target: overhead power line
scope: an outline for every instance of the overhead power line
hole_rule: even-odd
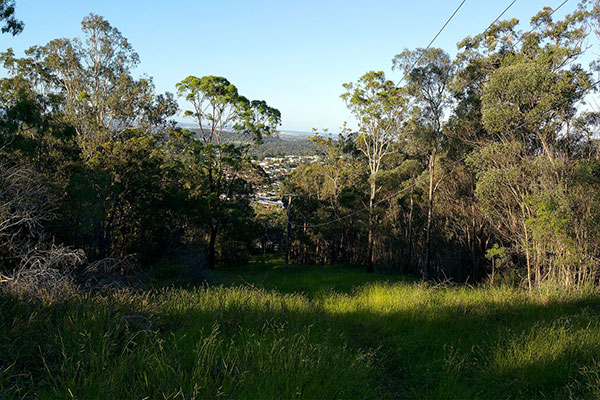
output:
[[[466,1],[467,0],[463,0],[457,8],[445,23],[430,42],[427,46],[425,50],[429,49],[429,48],[450,22],[462,7]]]
[[[437,38],[457,13],[464,4],[466,0],[463,0],[457,8],[446,22],[430,42],[425,49],[414,63],[413,63],[408,71],[410,71],[416,67],[424,55],[425,51],[428,50]],[[494,24],[515,4],[517,0],[513,0],[488,26],[481,35],[485,35]],[[407,78],[408,73],[405,73],[396,85],[397,87]]]
[[[513,0],[487,27],[482,34],[483,37],[497,21],[515,4],[517,0]],[[444,25],[428,45],[425,50],[429,49],[429,48],[445,27],[447,25],[464,3],[463,1]],[[424,51],[417,60],[411,67],[409,71],[413,69],[418,63],[422,59]],[[400,85],[404,80],[407,76],[405,73],[396,86],[400,86]]]
[[[370,209],[367,206],[345,215],[326,222],[308,225],[291,223],[291,225],[298,227],[315,228],[324,226],[336,223]],[[599,84],[600,84],[600,79],[584,88],[579,92],[555,104],[540,114],[535,117],[539,118],[547,114],[569,101],[584,94]],[[424,179],[417,179],[411,184],[398,191],[375,202],[372,204],[375,206],[396,197],[421,183]],[[531,122],[530,120],[526,120],[511,130],[505,133],[502,137],[492,141],[489,144],[497,142]],[[441,168],[444,171],[454,167],[468,158],[471,153],[464,156]]]
[[[534,31],[539,25],[539,23],[533,27],[525,34],[520,36],[516,43],[512,46],[513,48],[521,42],[526,35],[528,35]],[[564,0],[559,6],[553,9],[547,17],[551,16],[566,4],[569,0]]]
[[[425,49],[418,58],[412,65],[409,70],[409,71],[413,69],[421,60],[425,53],[431,46],[446,27],[462,7],[467,0],[462,0],[462,1],[445,23],[440,29],[434,37],[429,43]],[[397,86],[399,86],[403,82],[407,75],[408,74],[404,74],[404,75],[398,83]]]
[[[483,37],[487,32],[511,7],[515,4],[517,0],[513,0],[502,12],[493,22],[489,24],[489,25],[482,34]]]

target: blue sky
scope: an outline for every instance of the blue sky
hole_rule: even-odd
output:
[[[282,129],[309,131],[314,128],[338,131],[343,121],[352,121],[340,96],[343,83],[355,80],[369,70],[384,70],[391,79],[400,79],[400,73],[391,71],[391,58],[405,48],[425,47],[458,5],[460,0],[396,1],[370,0],[237,1],[229,0],[196,1],[80,0],[17,0],[17,16],[25,22],[25,31],[19,36],[0,35],[0,51],[12,46],[18,55],[31,45],[44,44],[54,38],[80,36],[80,23],[83,17],[92,12],[103,16],[126,36],[140,56],[141,62],[136,71],[153,77],[158,91],[175,91],[175,84],[187,76],[220,75],[230,79],[247,98],[265,100],[283,113]],[[466,36],[480,33],[509,4],[510,0],[493,1],[467,0],[463,7],[434,44],[452,54],[456,53],[456,43]],[[556,7],[562,0],[518,0],[503,18],[518,18],[528,26],[529,19],[544,6]],[[578,1],[571,0],[556,14],[560,16],[575,9]]]

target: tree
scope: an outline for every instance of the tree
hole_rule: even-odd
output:
[[[396,87],[394,83],[386,78],[384,73],[371,71],[362,76],[356,83],[347,83],[343,85],[347,92],[341,95],[351,112],[357,120],[359,129],[356,139],[357,146],[366,158],[370,177],[368,236],[367,263],[367,272],[374,273],[373,232],[375,221],[374,209],[378,186],[375,177],[382,167],[383,160],[390,154],[392,143],[399,140],[400,131],[405,115],[405,109],[407,102],[402,90]]]
[[[39,173],[52,170],[61,159],[68,157],[65,153],[74,150],[71,141],[75,132],[66,120],[61,110],[62,98],[45,92],[47,86],[42,83],[38,84],[27,78],[34,74],[32,64],[27,60],[18,60],[14,58],[14,54],[10,50],[0,55],[0,59],[10,70],[11,76],[0,80],[0,147],[0,151],[4,150],[13,157],[17,154],[21,157],[30,161],[30,167]]]
[[[15,0],[0,0],[0,21],[3,21],[4,25],[1,29],[1,33],[10,33],[14,36],[22,32],[24,27],[23,22],[19,20],[14,16],[15,12]]]
[[[517,20],[499,22],[489,29],[488,34],[468,38],[459,44],[462,69],[455,83],[458,104],[456,117],[469,122],[455,124],[457,136],[474,147],[476,151],[469,159],[470,166],[476,173],[476,187],[477,205],[491,221],[495,236],[512,254],[517,263],[526,265],[526,280],[529,287],[553,274],[559,262],[565,265],[586,252],[577,252],[568,237],[574,233],[567,228],[567,214],[576,215],[580,213],[569,205],[573,189],[573,158],[582,155],[581,149],[591,150],[589,143],[580,133],[581,120],[576,119],[576,105],[591,86],[590,74],[576,63],[584,51],[585,38],[589,33],[590,18],[597,18],[597,8],[588,9],[585,1],[577,10],[560,21],[554,21],[551,17],[552,10],[546,7],[531,19],[533,29],[523,34],[516,31]],[[586,121],[592,126],[595,118]]]
[[[101,16],[91,14],[82,20],[82,30],[86,39],[56,39],[43,46],[35,46],[26,51],[28,57],[20,60],[7,58],[5,64],[15,69],[27,66],[33,75],[31,79],[45,86],[45,92],[61,97],[63,110],[68,121],[76,130],[78,143],[82,150],[83,159],[91,158],[94,152],[102,143],[118,140],[121,135],[134,128],[154,133],[167,128],[170,123],[168,119],[177,111],[177,104],[170,93],[158,95],[154,94],[154,86],[150,78],[134,79],[130,71],[139,64],[139,58],[129,42],[120,32]]]
[[[195,135],[188,135],[186,139],[190,151],[186,153],[186,163],[190,165],[187,185],[193,188],[194,197],[204,202],[207,210],[208,241],[208,264],[211,269],[216,266],[216,241],[223,226],[248,199],[251,191],[246,182],[246,175],[251,173],[254,168],[249,159],[249,151],[252,146],[262,142],[263,135],[271,135],[280,123],[281,115],[277,109],[268,106],[266,102],[256,100],[250,101],[239,94],[237,88],[225,78],[216,76],[205,76],[200,78],[189,76],[177,84],[178,93],[192,105],[192,110],[185,111],[185,115],[194,118],[199,130]]]
[[[427,153],[429,178],[425,247],[422,272],[424,279],[428,278],[431,260],[431,240],[434,206],[434,195],[440,180],[436,175],[436,162],[447,141],[447,137],[443,133],[443,122],[444,112],[449,104],[449,85],[453,77],[455,69],[450,57],[441,49],[433,48],[429,49],[419,49],[412,51],[406,50],[393,58],[393,67],[402,71],[407,77],[406,91],[414,98],[416,107],[413,111],[412,124],[412,144],[421,151]]]
[[[69,215],[61,229],[61,238],[75,240],[96,257],[119,256],[128,248],[114,231],[118,229],[123,233],[125,225],[137,232],[130,237],[139,239],[140,220],[133,217],[131,205],[139,204],[132,199],[141,189],[122,175],[122,169],[134,165],[141,166],[135,172],[149,177],[156,173],[155,165],[144,159],[149,152],[150,143],[155,144],[159,153],[173,125],[168,119],[177,111],[177,105],[171,94],[156,95],[150,78],[134,79],[131,70],[139,63],[139,58],[127,40],[102,17],[91,14],[82,20],[83,39],[56,39],[43,46],[35,46],[27,50],[24,58],[16,58],[11,48],[0,56],[11,76],[2,80],[0,99],[7,107],[0,117],[4,130],[16,132],[13,148],[33,159],[33,166],[40,172],[47,170],[57,193],[68,194],[59,204],[68,204],[73,208],[64,212]],[[54,169],[48,167],[51,150],[61,149]]]

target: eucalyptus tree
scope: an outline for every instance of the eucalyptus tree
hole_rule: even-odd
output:
[[[23,21],[18,20],[15,16],[15,0],[0,0],[0,21],[3,21],[4,25],[1,29],[1,33],[10,33],[14,36],[22,32],[24,27]]]
[[[519,20],[502,21],[491,27],[486,33],[467,38],[459,44],[461,71],[455,82],[459,110],[463,110],[463,121],[480,119],[475,123],[461,123],[463,128],[471,126],[476,129],[462,129],[461,138],[472,145],[477,151],[468,162],[476,173],[476,193],[478,205],[492,222],[497,240],[506,245],[513,254],[525,260],[528,287],[552,274],[552,265],[570,265],[577,259],[588,257],[570,238],[574,231],[564,221],[578,215],[577,206],[571,199],[574,188],[572,180],[577,161],[571,159],[577,152],[577,105],[593,86],[590,73],[579,63],[586,50],[586,39],[591,31],[591,25],[597,18],[599,9],[584,0],[575,11],[556,21],[552,18],[553,10],[546,7],[531,19],[532,29],[524,33],[517,30]]]
[[[56,136],[76,139],[68,141],[68,153],[63,154],[63,165],[55,168],[54,175],[51,179],[62,199],[58,204],[65,207],[64,237],[81,242],[95,256],[120,255],[124,249],[115,240],[129,231],[140,232],[141,214],[136,211],[135,193],[145,190],[127,179],[134,177],[125,172],[135,169],[140,174],[153,174],[155,164],[136,158],[151,153],[152,143],[163,142],[166,131],[173,125],[168,119],[177,111],[177,104],[171,94],[156,95],[150,78],[134,78],[131,71],[139,64],[139,58],[126,38],[104,18],[91,14],[82,20],[83,39],[54,39],[45,45],[32,47],[19,59],[10,48],[0,56],[9,76],[2,80],[2,102],[10,105],[5,116],[11,118],[22,142],[24,138],[33,143],[38,159],[44,161],[49,153],[48,143]],[[136,236],[139,244],[144,241],[143,235]],[[35,167],[41,171],[41,163],[36,162]]]
[[[216,261],[216,244],[218,235],[225,224],[235,222],[230,218],[246,203],[251,192],[247,182],[254,167],[250,161],[249,151],[252,146],[261,143],[264,135],[271,135],[280,123],[281,115],[278,110],[268,105],[265,101],[255,100],[251,101],[239,94],[237,88],[225,78],[216,76],[207,76],[201,77],[189,76],[177,84],[178,94],[192,106],[191,110],[185,111],[185,115],[193,118],[198,125],[198,132],[194,135],[187,135],[186,142],[190,150],[184,153],[191,168],[187,184],[194,188],[193,194],[207,208],[207,215],[203,216],[207,220],[208,266],[214,268]]]
[[[70,124],[75,128],[84,159],[89,159],[103,143],[117,140],[130,129],[139,129],[152,133],[165,128],[168,124],[168,120],[177,110],[176,102],[169,93],[156,95],[151,78],[134,79],[132,71],[139,63],[139,57],[129,42],[120,32],[101,16],[91,14],[82,20],[83,39],[55,39],[43,46],[35,46],[26,51],[27,58],[12,61],[13,65],[29,65],[28,79],[43,85],[43,92],[62,98],[63,110]]]
[[[425,232],[425,247],[422,274],[426,280],[430,269],[431,235],[433,221],[434,199],[435,192],[440,182],[439,178],[436,174],[436,166],[438,158],[448,140],[443,132],[444,114],[450,104],[450,96],[449,85],[455,73],[455,67],[448,54],[441,49],[431,48],[427,49],[406,50],[394,57],[393,62],[393,68],[402,71],[406,77],[406,84],[404,88],[411,97],[415,106],[412,111],[411,125],[411,143],[418,151],[427,154],[428,176],[429,174],[427,217]]]
[[[373,233],[375,221],[375,201],[378,190],[376,176],[382,168],[385,158],[391,154],[393,142],[399,141],[400,132],[406,115],[407,100],[403,90],[397,87],[393,81],[387,79],[382,71],[370,71],[364,75],[355,83],[347,83],[343,85],[346,90],[341,96],[358,123],[358,133],[356,137],[356,145],[366,159],[368,171],[370,175],[368,209],[369,213],[368,226],[367,272],[374,272],[374,259],[373,248],[374,240]]]

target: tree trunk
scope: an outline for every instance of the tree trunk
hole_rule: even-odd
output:
[[[426,280],[429,278],[430,265],[431,233],[433,214],[434,178],[435,180],[435,170],[436,150],[434,149],[429,157],[429,180],[428,203],[428,212],[426,225],[425,250],[423,262],[423,272],[422,270],[423,279]]]
[[[288,199],[287,215],[286,230],[286,238],[285,259],[285,265],[289,265],[290,243],[290,233],[291,225],[290,216],[292,196],[290,195],[289,194]]]
[[[216,265],[216,239],[218,231],[216,226],[212,225],[210,229],[209,243],[208,266],[209,269],[214,270]]]
[[[303,225],[303,242],[304,240],[303,249],[302,260],[302,264],[305,265],[307,264],[307,256],[308,248],[306,243],[307,241],[306,237],[307,235],[307,222],[305,221]]]
[[[532,288],[532,280],[531,261],[531,257],[529,247],[529,240],[527,227],[525,221],[523,221],[523,225],[525,240],[525,252],[526,256],[527,274],[528,289],[531,290]]]
[[[376,184],[373,182],[371,185],[371,191],[369,201],[369,209],[368,232],[368,243],[367,258],[367,262],[366,273],[374,273],[373,240],[373,213],[374,201],[376,190]]]
[[[411,184],[410,203],[409,213],[408,220],[408,227],[407,238],[408,246],[406,264],[409,269],[412,263],[413,241],[412,235],[413,235],[412,229],[413,217],[414,201],[413,197],[414,191],[414,178]]]

